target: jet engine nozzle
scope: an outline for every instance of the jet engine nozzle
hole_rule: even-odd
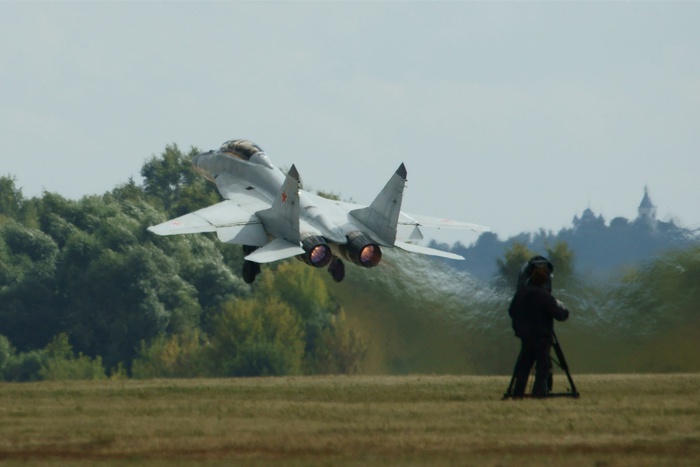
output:
[[[326,266],[330,263],[333,256],[331,249],[322,237],[318,236],[308,236],[302,240],[302,247],[305,253],[296,257],[307,264],[317,268],[321,268]]]
[[[380,247],[365,233],[358,231],[347,234],[347,244],[341,245],[340,250],[343,256],[350,261],[361,266],[368,268],[376,266],[381,261],[382,255]]]

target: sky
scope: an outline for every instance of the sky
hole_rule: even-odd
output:
[[[230,139],[250,139],[262,147],[278,167],[297,166],[306,188],[333,192],[358,203],[369,204],[402,162],[406,163],[408,178],[403,210],[487,225],[503,240],[518,233],[569,228],[573,218],[589,208],[609,221],[618,216],[634,219],[646,185],[660,218],[694,230],[700,226],[700,2],[327,2],[303,2],[0,2],[0,175],[12,175],[25,197],[40,196],[46,190],[73,199],[106,192],[132,178],[139,182],[142,164],[174,143],[187,152],[192,146],[207,151]],[[476,234],[435,234],[438,240],[472,243]]]

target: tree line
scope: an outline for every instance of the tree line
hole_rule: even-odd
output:
[[[528,242],[515,242],[494,258],[497,280],[487,283],[452,268],[447,262],[388,250],[383,266],[372,270],[352,269],[342,288],[328,280],[327,275],[294,260],[271,264],[253,285],[245,284],[238,273],[243,258],[240,247],[220,243],[213,234],[161,237],[148,233],[147,227],[221,201],[215,187],[191,170],[190,160],[198,151],[183,152],[174,144],[144,162],[141,183],[130,180],[106,193],[73,200],[46,191],[41,197],[25,198],[13,176],[0,177],[0,380],[85,379],[116,377],[199,377],[353,373],[368,368],[376,372],[463,372],[507,375],[512,369],[516,347],[506,312],[520,266],[534,254],[546,254],[555,265],[554,292],[572,310],[571,320],[556,328],[574,371],[700,371],[696,337],[700,332],[700,245],[685,246],[643,263],[631,265],[617,275],[594,281],[576,270],[580,260],[565,241],[547,242],[536,252]]]

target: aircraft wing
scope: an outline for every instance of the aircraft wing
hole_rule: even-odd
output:
[[[254,215],[243,209],[231,200],[226,200],[216,204],[148,228],[149,231],[158,235],[173,235],[212,232],[216,232],[221,242],[261,246],[267,243],[268,238],[260,220]]]

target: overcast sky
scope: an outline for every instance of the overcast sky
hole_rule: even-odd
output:
[[[276,166],[297,166],[307,187],[332,191],[357,202],[369,203],[402,161],[409,171],[403,210],[489,225],[501,238],[541,228],[558,231],[589,207],[609,221],[618,216],[634,218],[646,184],[662,220],[673,219],[683,227],[700,228],[700,2],[287,2],[277,3],[179,2],[1,2],[0,11],[0,175],[13,175],[26,197],[40,196],[44,189],[71,198],[103,193],[133,177],[139,182],[143,161],[172,144],[209,150],[230,139],[249,138],[264,148]],[[464,234],[467,245],[477,237]]]

